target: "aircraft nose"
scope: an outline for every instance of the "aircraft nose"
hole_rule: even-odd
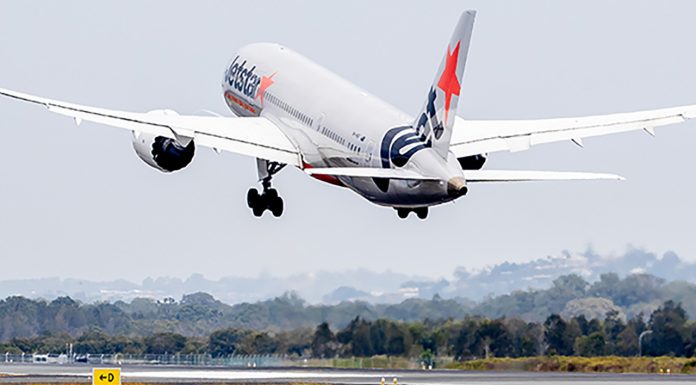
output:
[[[460,177],[454,177],[449,180],[447,184],[447,191],[449,196],[453,198],[458,198],[467,194],[468,190],[464,178]]]

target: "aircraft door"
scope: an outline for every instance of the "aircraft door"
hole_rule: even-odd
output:
[[[375,143],[371,140],[368,139],[366,144],[365,155],[365,160],[367,164],[371,163],[374,156],[375,147]]]
[[[325,120],[325,114],[321,113],[317,118],[314,123],[314,127],[313,127],[318,133],[321,129],[321,127]]]

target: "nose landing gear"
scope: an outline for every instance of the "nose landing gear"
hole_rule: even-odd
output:
[[[415,213],[419,219],[423,220],[427,218],[429,210],[428,207],[422,207],[413,209],[409,208],[396,208],[397,214],[401,219],[406,219],[411,212]]]
[[[255,188],[249,188],[247,195],[247,204],[256,217],[261,217],[266,210],[270,211],[274,217],[280,217],[284,209],[284,204],[283,200],[278,194],[277,190],[271,187],[272,176],[284,168],[286,164],[281,164],[257,159],[257,163],[259,174],[262,184],[263,189],[261,193]]]

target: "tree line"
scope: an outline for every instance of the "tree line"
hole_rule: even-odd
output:
[[[678,302],[666,301],[646,318],[641,314],[626,320],[616,311],[608,311],[603,319],[588,319],[583,315],[565,318],[557,314],[550,315],[543,322],[525,321],[519,318],[467,316],[457,319],[405,322],[386,319],[368,320],[359,316],[354,318],[345,327],[333,329],[328,322],[323,322],[312,328],[277,331],[262,331],[238,328],[223,328],[204,336],[187,336],[174,332],[159,332],[144,336],[110,334],[98,328],[92,328],[75,337],[65,333],[46,332],[38,336],[12,339],[0,345],[0,353],[65,353],[69,344],[73,344],[73,353],[82,354],[209,354],[215,357],[252,354],[262,355],[271,354],[299,357],[331,358],[338,357],[368,357],[378,355],[397,356],[429,360],[437,356],[453,357],[459,360],[490,357],[522,357],[548,355],[600,356],[604,355],[635,356],[641,354],[648,356],[672,355],[691,357],[696,349],[696,323],[688,321],[686,312]]]
[[[207,337],[215,331],[229,327],[245,330],[265,330],[288,331],[315,327],[326,320],[336,331],[345,328],[357,317],[370,321],[385,319],[413,323],[427,318],[435,321],[480,316],[492,319],[504,317],[517,318],[526,322],[544,323],[549,314],[558,314],[567,319],[582,315],[589,319],[603,319],[607,311],[616,311],[621,319],[633,319],[639,314],[649,314],[661,303],[667,300],[678,302],[689,314],[696,314],[696,285],[688,282],[668,282],[647,274],[633,274],[623,278],[608,272],[591,284],[578,275],[559,276],[548,289],[519,291],[489,298],[477,303],[463,298],[444,298],[436,294],[430,299],[412,298],[396,304],[374,304],[361,301],[346,301],[336,304],[308,304],[293,293],[254,303],[226,304],[205,293],[194,293],[177,300],[170,298],[159,300],[138,298],[129,302],[119,301],[112,303],[81,303],[68,297],[61,297],[50,301],[13,296],[0,301],[0,343],[15,338],[30,338],[47,334],[56,335],[67,334],[74,338],[88,332],[95,326],[109,335],[148,336],[169,331],[186,336]]]

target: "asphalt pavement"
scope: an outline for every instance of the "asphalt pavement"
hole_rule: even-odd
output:
[[[271,384],[316,383],[338,385],[380,385],[383,378],[386,385],[393,385],[396,378],[397,385],[447,385],[501,383],[508,385],[534,385],[540,382],[557,384],[592,385],[607,383],[621,384],[622,383],[661,384],[668,382],[691,383],[696,384],[696,376],[675,374],[622,374],[600,373],[596,374],[576,373],[500,372],[458,371],[435,370],[431,371],[297,368],[241,368],[169,366],[123,365],[122,370],[123,383],[138,382],[165,384],[205,384],[219,383]],[[91,383],[92,365],[29,364],[0,363],[0,383],[53,383],[64,382]]]

